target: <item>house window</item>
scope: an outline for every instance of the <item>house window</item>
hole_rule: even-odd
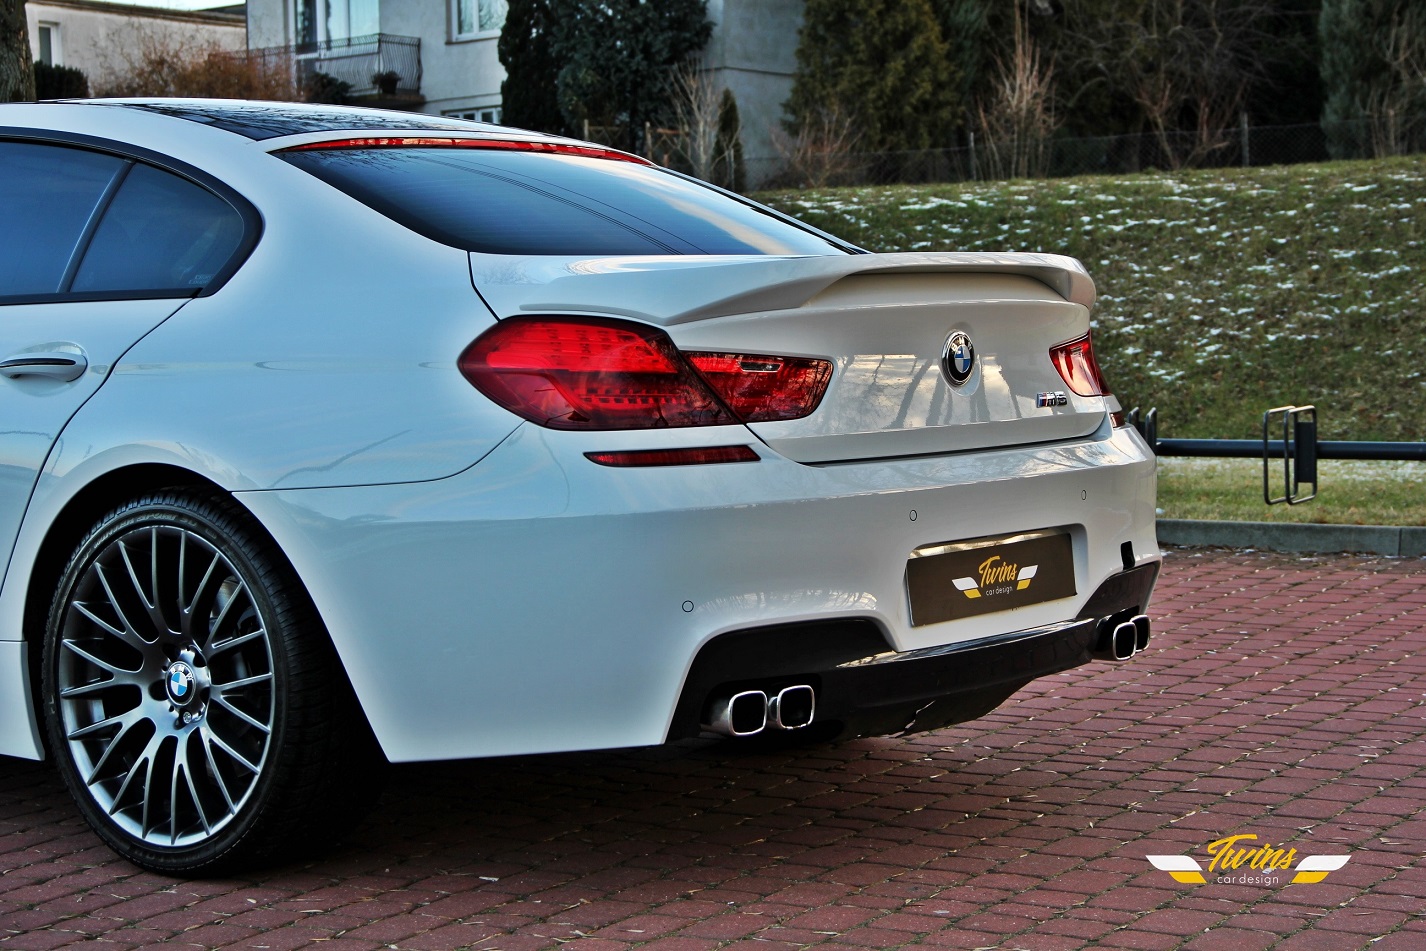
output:
[[[296,41],[299,46],[308,46],[325,41],[342,40],[380,33],[379,0],[296,0]]]
[[[443,115],[449,117],[493,124],[501,124],[502,109],[498,106],[473,109],[467,109],[444,112]]]
[[[62,65],[62,59],[59,38],[59,24],[41,22],[38,26],[37,34],[38,46],[37,60],[47,65],[55,66]]]
[[[456,37],[461,38],[498,33],[504,23],[507,10],[507,0],[452,0],[452,20]]]

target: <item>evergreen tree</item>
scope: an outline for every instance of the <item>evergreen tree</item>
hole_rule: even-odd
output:
[[[560,135],[567,131],[557,95],[558,69],[554,49],[557,18],[551,0],[509,0],[505,22],[498,41],[498,55],[506,71],[506,78],[502,83],[502,122],[507,125]]]
[[[983,93],[993,73],[994,59],[1001,51],[995,42],[998,33],[992,32],[992,14],[1004,14],[1004,3],[996,3],[992,0],[934,0],[934,7],[943,38],[946,42],[948,60],[959,68],[958,83],[954,91],[953,108],[968,111],[977,97]],[[1009,35],[1008,17],[999,17],[995,25],[1004,29],[998,34],[1001,39]],[[958,125],[962,117],[956,116]]]
[[[552,4],[559,19],[553,51],[562,65],[558,74],[558,106],[569,128],[578,133],[584,121],[618,130],[613,144],[635,151],[642,149],[645,124],[656,127],[674,124],[673,70],[705,46],[712,32],[704,0],[553,0]]]
[[[875,152],[914,150],[946,146],[964,107],[957,99],[962,83],[962,70],[950,60],[931,0],[808,0],[800,34],[792,93],[784,107],[789,117],[786,126],[795,134],[816,130],[832,121],[848,121],[861,151]]]
[[[745,168],[741,134],[741,124],[736,99],[730,89],[724,88],[719,106],[714,183],[740,193],[745,187]]]
[[[1394,153],[1418,147],[1426,137],[1421,114],[1426,113],[1426,10],[1419,0],[1323,0],[1319,22],[1322,85],[1325,97],[1322,122],[1334,157]],[[1365,130],[1352,124],[1358,119],[1370,120]]]
[[[1320,53],[1317,24],[1322,0],[1271,0],[1271,14],[1265,20],[1260,55],[1265,71],[1264,80],[1254,87],[1247,108],[1255,124],[1310,124],[1320,120],[1324,104],[1320,76]]]

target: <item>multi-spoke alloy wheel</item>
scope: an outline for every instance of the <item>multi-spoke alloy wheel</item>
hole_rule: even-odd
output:
[[[206,840],[232,820],[252,794],[267,757],[275,717],[274,673],[269,633],[246,581],[216,546],[194,532],[173,526],[150,525],[129,531],[109,542],[86,567],[65,608],[56,680],[61,719],[69,752],[96,804],[133,838],[158,846],[188,845]]]
[[[242,865],[329,825],[332,815],[351,816],[334,784],[344,781],[352,747],[328,721],[347,698],[326,638],[289,567],[230,501],[172,494],[126,505],[101,521],[73,556],[51,610],[45,645],[46,727],[67,783],[91,824],[113,847],[138,864],[168,872],[213,872]],[[364,724],[353,723],[347,734],[361,738]],[[361,720],[346,708],[338,720]]]

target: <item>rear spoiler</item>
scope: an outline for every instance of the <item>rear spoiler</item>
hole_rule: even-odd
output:
[[[784,257],[719,256],[668,256],[592,258],[548,257],[520,258],[508,255],[470,254],[472,282],[499,319],[523,313],[597,313],[623,316],[666,326],[719,316],[796,309],[838,281],[851,275],[948,273],[1017,275],[1037,280],[1068,301],[1090,308],[1097,297],[1093,282],[1078,259],[1054,254],[940,252]]]

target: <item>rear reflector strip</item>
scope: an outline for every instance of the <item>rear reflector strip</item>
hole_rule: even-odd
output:
[[[722,446],[681,449],[620,451],[585,453],[586,457],[599,465],[615,467],[644,467],[697,465],[759,461],[760,456],[749,446]]]

